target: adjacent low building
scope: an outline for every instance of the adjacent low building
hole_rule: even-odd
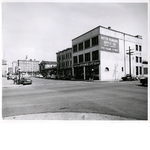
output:
[[[72,76],[72,48],[69,48],[65,49],[61,51],[56,53],[57,57],[57,70],[58,68],[57,73],[58,78],[61,77],[59,78],[63,77],[67,77]]]
[[[52,77],[52,75],[55,75],[56,77],[57,69],[57,62],[55,61],[44,61],[42,60],[39,65],[39,73],[43,75],[44,77],[48,77],[46,76]]]
[[[77,37],[72,40],[72,62],[73,60],[72,67],[72,75],[79,79],[88,79],[90,75],[92,70],[94,70],[94,73],[95,79],[103,81],[106,80],[119,80],[124,76],[127,74],[131,74],[135,76],[143,75],[142,74],[142,37],[137,35],[137,36],[132,35],[111,29],[109,26],[108,28],[101,26],[99,26]]]

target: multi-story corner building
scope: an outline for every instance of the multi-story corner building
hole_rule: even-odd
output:
[[[56,53],[57,57],[57,70],[58,68],[57,75],[59,77],[67,77],[72,75],[72,48],[68,48],[66,49]]]
[[[20,67],[21,71],[24,72],[25,72],[31,75],[35,75],[37,71],[38,73],[39,71],[39,61],[34,60],[30,59],[31,60],[18,60],[17,63],[18,63],[17,66]]]
[[[73,50],[72,54],[73,62],[72,72],[74,77],[84,79],[88,79],[92,69],[93,71],[94,69],[95,79],[102,80],[119,80],[124,76],[127,74],[131,74],[137,76],[142,75],[142,37],[138,35],[136,36],[128,34],[118,31],[111,29],[111,27],[105,28],[107,27],[99,26],[77,37],[72,40],[72,46]]]
[[[2,60],[2,76],[5,77],[6,77],[6,76],[8,72],[8,68],[7,61],[6,60]]]
[[[51,74],[56,75],[57,71],[57,62],[55,61],[44,61],[42,60],[39,65],[39,72],[45,77],[53,75]]]

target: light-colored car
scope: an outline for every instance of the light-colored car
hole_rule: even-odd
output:
[[[44,77],[40,74],[39,73],[39,78],[43,78]]]

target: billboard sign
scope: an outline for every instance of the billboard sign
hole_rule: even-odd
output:
[[[112,37],[104,35],[100,35],[100,49],[106,51],[115,52],[119,52],[119,39],[117,38]]]

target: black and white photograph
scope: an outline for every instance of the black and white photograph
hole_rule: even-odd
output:
[[[148,74],[149,58],[148,53],[149,49],[148,44],[148,1],[106,2],[91,1],[59,2],[34,2],[25,1],[23,2],[2,1],[1,6],[1,21],[2,38],[1,42],[2,46],[1,55],[2,60],[1,77],[2,86],[1,115],[2,122],[10,122],[14,124],[25,121],[29,122],[38,121],[68,121],[66,122],[79,121],[80,123],[91,122],[103,122],[107,121],[114,122],[148,122],[149,118],[148,99]],[[94,150],[94,146],[89,148]],[[129,149],[125,145],[125,149]]]
[[[2,50],[3,54],[2,65],[2,119],[25,120],[103,120],[148,120],[148,68],[147,25],[147,3],[26,3],[2,3]]]

